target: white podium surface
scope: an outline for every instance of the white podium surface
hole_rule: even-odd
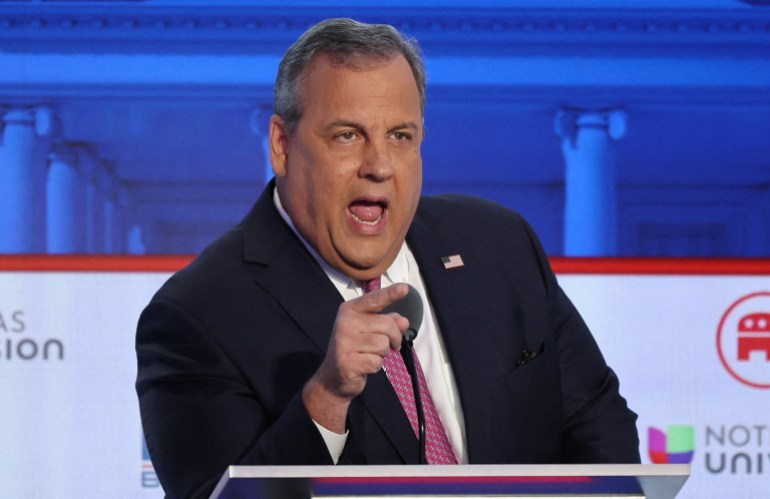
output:
[[[468,498],[472,497],[559,498],[575,497],[586,498],[609,498],[614,497],[660,499],[674,498],[681,489],[690,474],[690,465],[482,465],[436,466],[373,465],[369,466],[232,466],[227,469],[211,496],[220,499],[249,497],[254,499],[365,498]]]

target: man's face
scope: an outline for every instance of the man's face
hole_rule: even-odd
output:
[[[272,116],[270,130],[271,158],[282,202],[299,232],[332,267],[355,279],[370,279],[383,274],[394,260],[403,242],[418,205],[422,179],[421,143],[423,135],[422,117],[417,86],[409,65],[402,55],[387,61],[360,60],[354,67],[332,65],[327,55],[320,55],[308,66],[301,84],[303,114],[291,135],[287,135],[280,116]]]

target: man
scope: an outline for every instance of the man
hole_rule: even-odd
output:
[[[430,462],[490,463],[639,462],[635,417],[619,394],[617,378],[606,365],[587,328],[558,285],[534,233],[518,215],[491,203],[463,196],[420,197],[425,79],[423,64],[414,46],[391,27],[337,19],[315,25],[290,48],[279,67],[270,130],[271,161],[276,175],[245,219],[166,283],[141,315],[137,336],[138,374],[137,386],[147,444],[161,482],[169,496],[207,495],[228,465],[371,464],[418,463],[419,456],[415,422],[407,417],[392,361],[409,320],[382,309],[407,295],[407,281],[421,293],[426,312],[414,347],[426,385],[423,400],[434,437],[441,438],[446,460]]]

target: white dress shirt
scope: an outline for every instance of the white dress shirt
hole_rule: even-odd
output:
[[[432,400],[444,427],[459,464],[468,464],[463,414],[456,385],[436,319],[415,259],[411,251],[404,242],[395,260],[382,277],[381,286],[386,287],[396,283],[409,283],[418,291],[423,301],[425,313],[413,346],[424,372]],[[331,267],[305,240],[297,231],[282,204],[276,188],[273,197],[274,203],[281,216],[297,235],[346,301],[362,296],[363,290],[360,282],[354,280]],[[347,432],[341,435],[327,429],[315,422],[324,440],[335,463],[339,460],[347,438]]]

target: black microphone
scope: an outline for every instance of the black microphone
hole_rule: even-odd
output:
[[[409,327],[403,334],[402,341],[407,342],[409,348],[416,337],[423,318],[423,304],[421,296],[413,286],[407,284],[409,288],[409,292],[406,296],[384,308],[381,313],[386,314],[394,312],[406,318],[409,322]]]
[[[409,288],[408,295],[384,308],[381,313],[385,314],[395,312],[409,320],[409,328],[403,333],[400,352],[410,377],[413,389],[418,423],[419,463],[427,464],[425,449],[425,420],[422,405],[417,374],[412,351],[412,345],[422,321],[423,315],[423,305],[421,296],[413,286],[407,284]]]

